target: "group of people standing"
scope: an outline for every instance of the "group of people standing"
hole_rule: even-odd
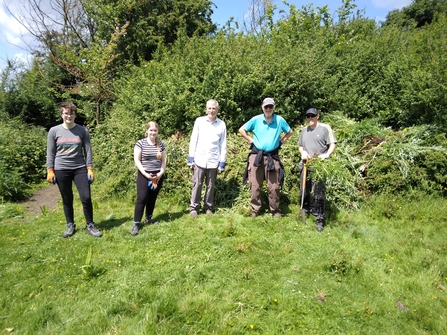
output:
[[[47,149],[47,181],[58,185],[63,203],[64,212],[67,224],[63,237],[70,237],[77,231],[74,221],[72,184],[74,183],[79,193],[83,208],[87,232],[95,237],[101,237],[102,233],[94,225],[90,186],[94,179],[91,144],[88,131],[75,123],[77,107],[68,101],[60,105],[61,124],[51,128],[48,134]],[[292,136],[293,131],[282,116],[275,114],[275,101],[271,98],[265,98],[261,106],[263,113],[252,118],[239,128],[239,132],[250,145],[243,182],[249,181],[250,187],[251,218],[261,215],[261,189],[265,179],[268,194],[269,210],[275,218],[281,218],[280,199],[280,190],[284,180],[284,168],[279,155],[280,147]],[[219,105],[216,100],[212,99],[206,102],[206,115],[196,118],[190,139],[188,157],[188,165],[192,170],[192,190],[189,210],[191,218],[196,218],[202,207],[202,189],[205,183],[205,192],[203,202],[203,210],[208,215],[213,215],[214,207],[214,192],[217,175],[225,171],[227,150],[227,135],[225,122],[218,118]],[[144,224],[157,224],[153,217],[156,200],[163,183],[167,157],[165,145],[158,137],[159,128],[157,122],[151,121],[146,125],[146,137],[137,141],[134,147],[134,161],[138,171],[136,180],[137,196],[131,234],[137,235],[142,225],[143,214],[145,213]],[[307,126],[302,130],[298,144],[301,158],[298,170],[301,174],[312,158],[328,159],[335,150],[336,138],[330,126],[319,122],[319,113],[314,107],[306,111]],[[300,195],[303,199],[300,214],[303,219],[310,214],[316,215],[316,229],[322,232],[325,222],[325,185],[312,179],[312,168],[301,179]]]

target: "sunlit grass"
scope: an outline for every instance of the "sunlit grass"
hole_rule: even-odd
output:
[[[133,209],[133,203],[117,200],[95,204],[95,221],[105,236],[97,240],[83,230],[81,208],[76,208],[77,233],[67,240],[60,237],[64,229],[63,214],[60,209],[38,217],[27,217],[16,208],[9,212],[23,215],[5,216],[0,225],[0,245],[2,252],[0,299],[0,327],[21,334],[324,334],[444,334],[446,330],[447,252],[445,199],[421,197],[418,201],[406,201],[400,198],[378,197],[360,212],[339,212],[322,233],[316,231],[311,217],[305,225],[296,218],[297,207],[290,204],[288,214],[278,220],[267,214],[254,219],[226,210],[209,217],[203,214],[194,220],[188,216],[187,207],[161,197],[154,214],[159,224],[144,227],[136,238],[130,235]],[[87,256],[91,247],[91,264]]]

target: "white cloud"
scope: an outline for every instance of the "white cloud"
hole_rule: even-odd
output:
[[[0,28],[2,32],[0,35],[0,41],[7,41],[13,44],[18,45],[23,45],[21,37],[26,37],[27,33],[26,29],[12,16],[10,14],[6,8],[7,7],[3,4],[7,1],[4,0],[0,7]],[[11,6],[11,11],[13,8]]]
[[[380,8],[399,9],[400,9],[407,6],[411,4],[412,0],[372,0],[372,3],[375,7]]]

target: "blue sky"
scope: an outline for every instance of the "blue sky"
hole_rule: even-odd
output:
[[[16,57],[25,61],[27,58],[26,46],[22,40],[30,40],[23,28],[8,12],[5,5],[8,5],[14,12],[17,5],[28,0],[1,0],[0,15],[0,69],[4,68],[6,63],[6,59],[12,59]],[[252,0],[212,0],[217,8],[213,8],[214,13],[212,17],[213,21],[221,27],[232,17],[242,26],[246,16],[249,11]],[[364,10],[364,16],[379,21],[383,21],[389,11],[407,6],[411,3],[411,0],[355,0],[353,3],[357,5],[357,9]],[[335,15],[335,11],[341,6],[342,0],[319,0],[307,1],[289,0],[288,3],[295,5],[298,9],[310,4],[314,7],[322,7],[327,4],[331,14]],[[286,8],[281,0],[274,0],[274,4],[281,8]]]

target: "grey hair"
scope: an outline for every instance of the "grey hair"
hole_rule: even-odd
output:
[[[215,103],[217,108],[218,106],[219,108],[219,105],[217,101],[218,100],[212,99],[211,99],[207,101],[206,105],[208,105],[208,103]]]

